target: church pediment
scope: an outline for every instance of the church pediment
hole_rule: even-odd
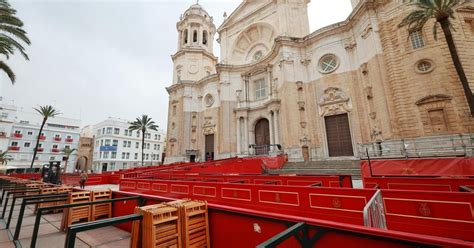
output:
[[[218,32],[236,23],[245,18],[247,18],[251,15],[263,8],[269,4],[272,3],[272,0],[244,0],[232,13],[231,15],[227,17],[221,26],[219,27]]]
[[[450,96],[442,94],[437,94],[435,95],[430,95],[422,98],[417,101],[416,102],[415,104],[419,106],[422,105],[443,101],[448,101],[452,99]]]

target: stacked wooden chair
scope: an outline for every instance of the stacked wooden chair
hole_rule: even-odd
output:
[[[106,204],[102,204],[92,205],[91,210],[91,221],[93,221],[97,220],[101,218],[111,218],[112,216],[112,203],[104,203]],[[93,191],[92,194],[92,201],[96,202],[94,201],[108,200],[112,199],[112,190],[108,189],[108,190]]]
[[[84,206],[68,208],[63,211],[63,216],[61,224],[61,230],[65,231],[72,223],[85,221],[88,222],[91,220],[91,207],[89,204],[88,206]],[[90,202],[91,200],[91,191],[81,191],[79,192],[70,192],[68,198],[67,204],[79,203]]]
[[[133,223],[132,230],[131,248],[169,247],[182,248],[186,247],[201,248],[210,248],[209,227],[208,218],[207,203],[202,201],[180,200],[171,202],[137,208],[134,212],[143,216],[142,222],[136,221]]]

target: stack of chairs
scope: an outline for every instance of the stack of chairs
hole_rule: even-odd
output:
[[[101,218],[111,218],[112,216],[112,203],[104,203],[106,204],[102,204],[92,205],[91,210],[91,221],[93,221],[97,220]],[[92,201],[96,202],[94,201],[108,200],[112,199],[112,190],[108,189],[109,190],[104,190],[96,191],[92,192]]]
[[[183,247],[204,248],[210,248],[210,241],[207,203],[204,201],[193,201],[186,199],[154,205],[136,208],[134,212],[143,216],[142,222],[136,221],[133,223],[131,245],[132,248],[167,247],[172,247],[179,248]]]
[[[63,210],[63,216],[61,224],[61,230],[65,231],[72,223],[85,221],[88,222],[91,220],[91,207],[89,204],[88,206],[84,206],[68,208]],[[78,192],[70,192],[68,198],[67,204],[79,203],[90,202],[91,200],[91,195],[92,195],[90,191],[82,191]]]

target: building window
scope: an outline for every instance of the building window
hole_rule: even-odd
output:
[[[196,30],[193,32],[193,42],[197,42],[198,40],[198,34]]]
[[[205,97],[205,99],[204,99],[206,107],[210,107],[212,106],[214,102],[214,98],[211,94],[207,94]]]
[[[258,51],[254,54],[253,59],[254,61],[258,61],[261,60],[262,56],[263,58],[263,53],[262,51]]]
[[[111,158],[114,159],[116,159],[117,155],[117,152],[112,152],[111,154]]]
[[[67,138],[68,139],[72,139],[72,136],[68,135]]]
[[[154,136],[155,141],[156,140],[158,139],[158,135],[156,133]]]
[[[337,57],[333,54],[327,54],[322,57],[319,62],[319,66],[320,72],[325,73],[330,73],[336,70],[339,64]]]
[[[411,44],[413,49],[416,49],[421,48],[425,46],[421,31],[419,29],[418,31],[412,32],[410,35]]]
[[[109,134],[112,134],[112,128],[111,127],[107,127],[107,132],[105,133]]]
[[[188,42],[188,30],[186,30],[188,29],[184,30],[184,43],[187,44]]]
[[[135,152],[134,157],[135,160],[138,159],[138,153],[136,153]]]
[[[207,31],[203,31],[203,39],[202,43],[205,45],[207,45],[208,39],[208,35]]]
[[[116,163],[112,162],[110,164],[110,170],[115,170],[115,164]]]
[[[4,119],[8,118],[8,113],[2,113],[1,116],[2,119]]]
[[[97,136],[101,135],[101,129],[98,129],[97,132]]]
[[[417,61],[416,68],[417,72],[422,74],[432,72],[434,68],[432,62],[428,60],[422,60],[418,62]]]
[[[158,135],[158,140],[161,140],[161,135]]]
[[[18,142],[14,141],[12,143],[11,141],[11,146],[14,147],[18,147]]]
[[[109,157],[109,152],[103,152],[103,158],[106,159]]]
[[[110,144],[111,140],[110,139],[106,139],[105,142],[105,146],[110,146],[111,142]]]
[[[100,140],[100,146],[103,146],[104,141],[103,143],[103,141],[105,140]]]
[[[126,128],[124,131],[124,136],[128,136],[128,130]]]
[[[105,128],[102,128],[102,134],[105,134]]]
[[[175,104],[174,106],[173,104],[173,116],[177,115],[176,114],[176,109],[177,109]]]
[[[256,98],[257,100],[262,99],[266,97],[266,93],[267,89],[266,87],[266,83],[264,79],[260,79],[255,81],[255,90]]]
[[[128,141],[128,143],[127,147],[130,148],[131,146],[131,141]]]
[[[30,142],[25,142],[24,145],[24,147],[29,148],[31,144]]]
[[[120,129],[118,128],[114,128],[114,133],[115,135],[119,135],[120,133]]]
[[[27,133],[29,136],[33,135],[33,132],[32,131],[28,131]]]
[[[113,140],[112,146],[117,147],[118,146],[118,142],[120,141],[117,140]]]
[[[56,145],[55,143],[52,147],[53,149],[57,149],[58,147],[57,143]]]
[[[126,157],[126,153],[122,152],[122,159],[125,159]]]
[[[140,137],[140,132],[138,130],[136,133],[136,137]]]
[[[53,156],[51,156],[50,159],[50,161],[54,161],[56,158]]]
[[[21,131],[19,130],[15,130],[15,132],[13,133],[17,134],[21,134]]]
[[[160,144],[158,144],[157,149],[158,150],[160,150]]]
[[[56,138],[60,138],[60,134],[56,134],[55,137]]]
[[[123,163],[122,164],[123,169],[127,169],[127,163],[125,162]]]
[[[71,146],[67,145],[66,144],[65,149],[70,149],[70,147]]]
[[[135,148],[139,148],[139,142],[136,142],[136,144]]]
[[[147,149],[150,149],[150,143],[145,144],[147,145]]]
[[[123,141],[123,147],[127,147],[127,141]]]
[[[126,159],[129,159],[130,157],[130,153],[127,152],[126,155]]]

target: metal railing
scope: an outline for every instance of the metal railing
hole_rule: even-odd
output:
[[[272,154],[283,154],[283,151],[281,145],[279,144],[262,145],[250,144],[249,147],[249,154],[253,156],[264,156]]]
[[[383,229],[387,230],[387,226],[385,216],[385,209],[383,200],[381,190],[377,190],[373,197],[369,201],[364,208],[363,213],[364,222],[364,226],[374,228]]]
[[[474,156],[474,133],[467,134],[449,135],[424,137],[407,139],[393,140],[388,140],[377,142],[358,144],[358,154],[360,158],[409,158],[432,157],[472,156]]]
[[[138,196],[135,196],[131,197],[125,197],[106,200],[97,201],[91,202],[76,203],[60,205],[44,207],[39,207],[36,214],[34,226],[31,238],[31,242],[30,246],[31,248],[35,248],[36,247],[36,243],[38,236],[38,234],[40,223],[43,213],[48,211],[55,210],[70,208],[84,206],[88,206],[107,203],[112,203],[122,201],[134,200],[138,200],[142,197]]]
[[[67,229],[66,238],[64,248],[75,248],[75,240],[78,232],[81,232],[100,228],[114,225],[128,222],[133,221],[141,221],[143,217],[138,214],[132,214],[130,215],[122,216],[114,218],[95,221],[91,222],[72,225]]]

